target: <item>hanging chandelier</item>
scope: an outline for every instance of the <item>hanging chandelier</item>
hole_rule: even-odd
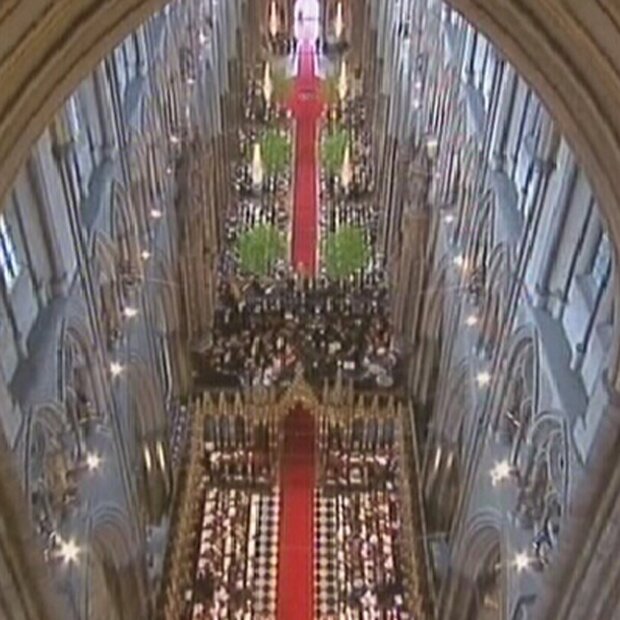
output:
[[[342,2],[338,2],[334,25],[334,30],[336,38],[339,39],[341,38],[344,31],[343,11]]]
[[[277,4],[274,0],[270,5],[269,24],[269,32],[272,38],[275,38],[278,33],[279,23],[278,25]]]
[[[251,167],[251,172],[252,184],[255,189],[259,189],[262,188],[264,178],[264,174],[260,142],[255,142],[253,149],[253,155]]]
[[[263,82],[263,93],[266,103],[270,105],[273,92],[273,82],[271,76],[271,71],[269,62],[266,62],[264,75]]]
[[[347,92],[347,73],[346,60],[343,59],[341,65],[340,73],[338,83],[338,92],[340,100],[342,101],[346,98]]]
[[[351,159],[350,147],[348,141],[345,149],[341,173],[341,184],[345,191],[347,191],[351,184],[353,175]]]

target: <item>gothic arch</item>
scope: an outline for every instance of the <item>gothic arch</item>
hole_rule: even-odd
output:
[[[45,474],[43,459],[45,452],[48,448],[48,444],[51,439],[62,435],[67,426],[66,412],[60,403],[50,402],[33,408],[27,418],[25,429],[23,445],[24,471],[24,478],[26,491],[29,495],[33,490],[36,478]]]
[[[139,551],[134,543],[136,535],[131,532],[128,515],[118,506],[106,504],[98,507],[92,514],[88,552],[94,565],[90,580],[87,586],[92,593],[103,580],[107,593],[99,603],[112,602],[113,606],[105,616],[105,610],[90,609],[93,618],[114,618],[115,612],[120,617],[126,617],[125,614],[135,612],[137,617],[142,617],[145,604],[144,584],[139,571],[140,564],[135,561]],[[99,579],[99,583],[92,582]],[[97,613],[103,614],[97,617]]]
[[[500,620],[505,617],[504,611],[505,607],[506,575],[508,563],[502,541],[500,524],[501,518],[497,511],[489,510],[475,515],[470,522],[463,540],[462,553],[459,563],[459,569],[470,578],[455,589],[455,595],[451,599],[453,615],[445,617],[485,619],[496,618]],[[462,610],[457,614],[456,609]]]
[[[79,456],[78,439],[72,429],[65,408],[59,402],[50,402],[32,408],[28,415],[21,444],[18,448],[23,457],[23,472],[25,493],[37,531],[44,543],[48,543],[62,520],[62,513],[70,497],[75,495],[76,488],[75,469]]]
[[[95,262],[95,275],[97,279],[98,293],[96,300],[105,340],[108,346],[112,344],[121,336],[121,299],[117,269],[119,263],[117,249],[111,239],[105,233],[99,232],[94,236],[93,247],[93,254]]]
[[[117,248],[118,266],[123,293],[126,295],[142,273],[140,239],[140,228],[131,197],[120,183],[116,182],[112,186],[111,207],[111,232]]]
[[[562,414],[556,411],[536,412],[535,417],[526,432],[524,447],[516,463],[520,492],[515,514],[522,524],[533,528],[535,554],[543,566],[548,563],[550,554],[557,545],[559,534],[568,504],[570,465],[570,449],[569,434],[566,422]]]
[[[136,548],[132,541],[135,540],[130,529],[130,523],[128,515],[119,507],[108,504],[104,504],[96,508],[91,515],[91,544],[94,550],[110,558],[116,568],[129,565],[133,560]]]
[[[492,425],[501,440],[508,443],[512,446],[512,460],[516,459],[527,430],[534,419],[539,407],[540,381],[538,338],[534,330],[529,326],[522,326],[513,335],[508,348],[500,365],[501,373],[501,379],[496,393],[500,396],[495,415]]]
[[[96,371],[98,364],[88,328],[80,319],[71,317],[63,323],[61,328],[58,352],[58,399],[63,402],[72,423],[76,424],[75,430],[82,443],[89,430],[88,425],[91,421],[103,417],[105,410],[105,406],[99,379]]]

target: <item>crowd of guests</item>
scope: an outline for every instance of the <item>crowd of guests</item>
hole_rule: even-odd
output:
[[[319,429],[319,448],[321,467],[319,500],[317,505],[319,572],[317,599],[321,617],[336,618],[391,620],[410,618],[407,608],[404,581],[400,502],[398,490],[398,457],[394,434],[394,420],[371,417],[348,419],[321,418]]]
[[[393,491],[396,487],[397,462],[394,441],[394,428],[391,420],[381,421],[358,418],[348,422],[322,419],[319,431],[319,441],[321,449],[321,478],[326,489],[336,492],[341,489],[374,490]]]
[[[244,199],[239,201],[235,213],[231,214],[225,225],[226,239],[229,248],[234,247],[234,243],[240,234],[257,226],[264,225],[274,226],[283,233],[286,231],[289,220],[289,213],[284,201],[274,196],[273,199],[264,199],[260,201],[249,199]]]
[[[202,497],[196,527],[196,545],[193,559],[194,573],[191,589],[186,592],[184,617],[188,620],[203,620],[217,618],[247,620],[261,618],[273,618],[276,604],[279,498],[277,479],[279,433],[276,425],[267,419],[254,417],[246,411],[228,414],[225,407],[218,407],[218,412],[209,412],[205,418],[203,442],[204,450],[200,493]]]
[[[277,469],[277,445],[278,441],[277,430],[267,420],[259,419],[251,420],[239,414],[208,417],[205,427],[206,470],[212,483],[224,486],[230,486],[259,488],[274,483]]]
[[[327,235],[345,227],[359,227],[364,231],[370,248],[376,248],[379,240],[379,228],[380,214],[369,201],[350,201],[342,196],[338,198],[330,198],[323,201],[324,206],[321,213],[320,220],[321,233],[324,239]],[[375,251],[373,257],[377,263],[379,258]]]
[[[245,579],[247,556],[247,523],[249,519],[250,497],[248,493],[232,489],[210,488],[206,494],[200,532],[200,539],[194,586],[191,601],[191,619],[198,620],[203,618],[236,617],[235,612],[246,610],[251,599],[251,589],[246,586]]]
[[[282,275],[265,284],[257,279],[241,282],[233,278],[223,280],[219,292],[211,345],[203,358],[207,383],[234,386],[262,385],[267,387],[292,381],[297,363],[302,362],[308,380],[319,387],[340,375],[344,379],[351,379],[360,387],[391,388],[399,376],[398,356],[392,345],[390,326],[387,316],[387,292],[378,273],[370,273],[354,282],[336,283],[321,279],[304,280],[293,276]]]
[[[189,620],[228,619],[251,620],[274,617],[277,580],[277,525],[278,515],[277,490],[272,495],[253,493],[243,489],[225,488],[210,486],[206,492],[200,525],[198,549],[193,587],[187,594],[187,605],[185,617]],[[275,530],[261,540],[261,535],[271,528]]]
[[[358,97],[347,102],[344,107],[337,106],[331,109],[330,113],[326,116],[323,127],[323,133],[329,133],[339,130],[345,130],[347,135],[352,167],[350,182],[347,187],[343,187],[340,174],[332,176],[323,173],[321,185],[321,197],[323,201],[342,199],[352,202],[369,199],[375,188],[375,176],[372,152],[371,134],[366,127],[366,112],[364,102]]]
[[[409,617],[405,604],[404,576],[401,569],[402,550],[400,540],[399,496],[395,492],[376,491],[355,493],[342,497],[339,503],[337,540],[346,549],[340,568],[345,573],[340,594],[341,606],[354,612],[347,617],[358,619],[375,618],[386,620]]]
[[[253,149],[256,142],[260,140],[262,128],[250,128],[239,132],[239,139],[240,161],[236,169],[233,181],[233,187],[240,198],[251,196],[260,197],[261,201],[268,201],[276,197],[282,198],[288,195],[291,183],[291,171],[288,167],[277,174],[271,175],[265,172],[262,186],[258,188],[254,186],[252,176],[252,165]],[[273,124],[269,127],[279,126],[282,132],[288,131],[285,124]]]
[[[262,124],[267,124],[282,123],[288,120],[291,114],[287,107],[274,101],[268,103],[265,98],[263,84],[264,77],[261,73],[265,71],[263,66],[258,66],[256,72],[256,76],[248,80],[248,85],[245,91],[244,104],[244,118],[249,127],[253,127]]]

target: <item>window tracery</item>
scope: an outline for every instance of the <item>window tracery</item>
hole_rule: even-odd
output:
[[[11,290],[16,282],[19,275],[19,265],[17,258],[16,250],[11,231],[6,221],[4,214],[0,214],[0,270],[7,290]]]

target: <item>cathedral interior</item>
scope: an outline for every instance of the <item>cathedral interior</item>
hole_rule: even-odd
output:
[[[617,256],[620,230],[620,0],[7,0],[0,10],[0,620],[620,620],[620,352]]]

